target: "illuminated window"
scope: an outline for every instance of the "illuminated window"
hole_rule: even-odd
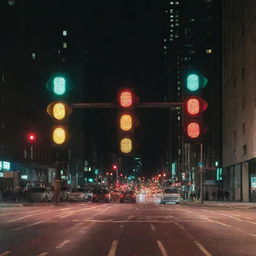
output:
[[[67,36],[67,30],[63,30],[62,33],[63,36]]]
[[[34,53],[32,53],[32,59],[36,59],[36,54]]]
[[[65,42],[63,42],[63,48],[67,48],[67,43]]]
[[[213,53],[212,52],[212,49],[206,49],[206,53],[209,54]]]

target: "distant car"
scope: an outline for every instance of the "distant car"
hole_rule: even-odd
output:
[[[165,188],[162,193],[161,198],[161,202],[162,204],[169,203],[180,203],[181,199],[181,197],[180,190],[178,188],[174,187],[168,187],[170,188]]]
[[[116,190],[112,190],[114,191],[111,191],[111,200],[115,200],[113,201],[118,200],[120,199],[120,195],[121,195],[120,191]]]
[[[136,203],[136,193],[133,191],[124,191],[126,192],[122,192],[122,194],[120,196],[120,203],[129,202]]]
[[[69,201],[84,201],[85,199],[85,192],[84,188],[72,188],[69,193],[68,196]]]
[[[97,202],[102,201],[109,203],[111,201],[110,192],[106,189],[95,189],[94,191],[93,189],[93,194],[92,201],[93,203]]]
[[[29,201],[34,202],[52,201],[54,193],[50,190],[45,188],[46,187],[33,187],[29,190],[28,195],[28,197]]]

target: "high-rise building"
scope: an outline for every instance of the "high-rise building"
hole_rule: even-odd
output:
[[[223,2],[223,151],[224,183],[224,189],[228,192],[230,200],[239,201],[256,201],[256,138],[255,134],[256,126],[255,112],[256,104],[256,93],[255,84],[256,80],[255,71],[255,41],[256,35],[253,28],[255,21],[256,2],[252,0],[244,1],[235,1],[229,0]]]
[[[56,72],[67,72],[72,82],[72,87],[68,102],[83,101],[85,86],[85,74],[87,62],[86,23],[88,1],[80,1],[79,3],[72,1],[33,1],[29,0],[19,1],[1,1],[1,10],[2,38],[0,45],[1,102],[0,141],[0,155],[6,160],[22,163],[26,163],[29,150],[29,146],[25,136],[32,131],[38,135],[35,143],[34,162],[48,166],[54,166],[54,151],[50,150],[51,146],[50,134],[51,122],[50,118],[46,113],[46,107],[52,100],[52,95],[46,89],[47,80]],[[83,163],[84,157],[84,143],[76,143],[84,140],[84,113],[74,110],[68,122],[73,136],[68,148],[74,158]],[[47,170],[38,170],[44,172],[47,176]]]
[[[207,110],[204,115],[204,124],[208,127],[203,142],[203,158],[205,174],[205,189],[208,189],[207,181],[212,185],[210,189],[218,189],[221,185],[216,182],[216,173],[213,171],[207,171],[207,168],[212,169],[216,162],[221,163],[221,92],[220,79],[221,75],[220,54],[221,45],[220,36],[220,24],[221,10],[219,1],[212,1],[206,0],[202,1],[194,0],[180,0],[178,1],[168,1],[165,10],[165,14],[169,20],[168,32],[164,40],[167,49],[166,54],[167,58],[166,65],[168,69],[169,85],[169,100],[175,102],[180,102],[184,100],[184,78],[186,71],[191,70],[201,72],[208,80],[208,84],[206,88],[202,89],[202,98],[206,100],[209,105]],[[178,108],[174,111],[170,112],[170,159],[172,163],[176,161],[178,179],[186,185],[191,178],[194,171],[198,169],[199,155],[199,143],[185,143],[184,138],[182,109]],[[195,189],[193,187],[188,189]]]

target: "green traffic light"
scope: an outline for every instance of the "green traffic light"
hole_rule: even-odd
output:
[[[187,77],[186,86],[188,90],[193,92],[197,91],[200,87],[200,80],[199,75],[198,75],[194,73],[190,74]]]
[[[66,92],[66,80],[65,78],[61,76],[58,76],[53,79],[53,90],[54,94],[59,95],[60,95],[60,96],[65,94]]]

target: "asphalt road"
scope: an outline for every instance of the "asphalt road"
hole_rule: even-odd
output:
[[[53,256],[57,255],[86,256],[215,256],[256,256],[256,209],[233,209],[217,207],[204,207],[184,205],[163,205],[150,203],[130,204],[111,203],[107,204],[99,203],[95,204],[89,203],[70,203],[61,206],[41,205],[35,206],[0,208],[0,256],[12,255],[23,256]]]

